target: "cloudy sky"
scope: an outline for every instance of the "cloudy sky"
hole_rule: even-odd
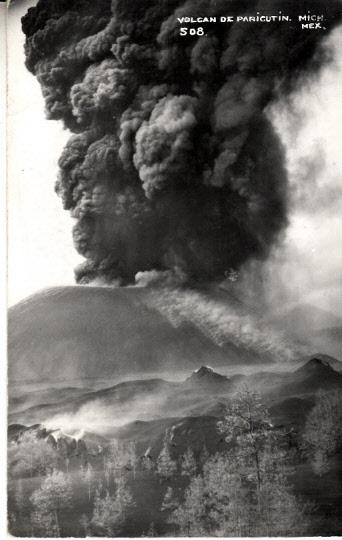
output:
[[[280,103],[269,111],[286,148],[288,167],[294,195],[290,223],[284,244],[272,260],[275,288],[280,280],[288,290],[290,301],[309,301],[342,315],[342,153],[340,147],[342,136],[342,38],[340,30],[329,37],[328,45],[334,53],[334,61],[314,79],[306,81],[292,98],[291,103]],[[9,305],[45,287],[73,283],[73,269],[81,259],[74,250],[71,234],[72,220],[62,208],[60,201],[54,192],[58,157],[69,135],[58,122],[47,121],[44,116],[44,106],[38,81],[24,68],[23,39],[20,26],[20,18],[32,2],[17,1],[9,11],[8,70],[8,221],[9,225],[8,286]]]

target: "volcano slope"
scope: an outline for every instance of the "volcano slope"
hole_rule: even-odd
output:
[[[173,324],[161,311],[150,306],[149,299],[152,294],[150,290],[136,287],[118,288],[84,287],[80,286],[54,288],[43,291],[10,308],[8,325],[9,383],[52,381],[99,379],[137,377],[155,373],[168,375],[178,373],[185,374],[190,369],[209,363],[214,366],[222,366],[250,364],[272,361],[271,356],[263,351],[233,341],[219,345],[190,321]]]

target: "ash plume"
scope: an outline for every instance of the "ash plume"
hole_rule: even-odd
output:
[[[227,343],[232,343],[238,347],[242,347],[246,350],[258,351],[267,358],[271,357],[283,362],[289,362],[308,353],[309,349],[301,344],[294,344],[285,334],[269,326],[265,328],[265,323],[259,315],[259,321],[253,313],[241,313],[236,309],[223,300],[220,301],[196,290],[182,290],[170,287],[166,284],[162,287],[155,286],[146,299],[146,305],[157,310],[165,316],[175,328],[185,323],[190,322],[212,341],[222,348]]]
[[[320,44],[328,31],[340,21],[341,7],[339,0],[288,1],[284,0],[133,0],[39,0],[37,6],[29,9],[22,21],[25,38],[26,66],[37,78],[42,88],[48,118],[59,120],[73,133],[60,158],[56,191],[76,221],[73,233],[75,247],[87,261],[76,270],[76,280],[82,284],[97,279],[132,283],[137,272],[176,270],[193,283],[221,279],[227,271],[234,271],[250,259],[266,259],[287,224],[288,184],[282,146],[265,110],[281,96],[291,92],[299,75],[318,70],[324,58]],[[267,14],[278,14],[280,10],[290,16],[293,22],[210,24],[203,24],[204,36],[180,36],[178,17]],[[308,11],[325,15],[324,29],[301,30],[297,16]]]

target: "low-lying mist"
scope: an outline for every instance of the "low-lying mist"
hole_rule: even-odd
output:
[[[77,411],[63,414],[56,414],[47,419],[42,422],[47,429],[60,429],[66,434],[80,429],[86,432],[93,432],[101,435],[105,435],[118,428],[135,421],[142,421],[153,420],[159,418],[161,410],[166,412],[166,403],[167,397],[153,395],[131,399],[123,403],[114,404],[107,405],[99,400],[92,401],[81,406]]]

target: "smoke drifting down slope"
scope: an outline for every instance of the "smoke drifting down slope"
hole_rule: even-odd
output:
[[[266,107],[291,90],[300,73],[318,69],[323,58],[319,46],[327,31],[339,22],[341,12],[339,0],[301,2],[257,0],[203,0],[199,1],[163,0],[124,1],[120,0],[40,0],[23,19],[23,29],[26,35],[26,66],[37,77],[42,87],[48,118],[61,120],[73,133],[60,158],[60,172],[56,187],[65,207],[77,221],[73,233],[76,248],[88,261],[76,270],[77,281],[85,283],[99,277],[109,282],[117,279],[122,285],[133,281],[137,272],[175,269],[192,282],[219,279],[251,258],[265,258],[287,224],[287,203],[288,185],[280,141],[266,115]],[[215,16],[226,15],[231,14],[276,13],[280,10],[291,16],[293,23],[204,25],[206,35],[180,37],[178,17]],[[308,11],[325,15],[324,30],[302,31],[296,20],[299,13]]]

